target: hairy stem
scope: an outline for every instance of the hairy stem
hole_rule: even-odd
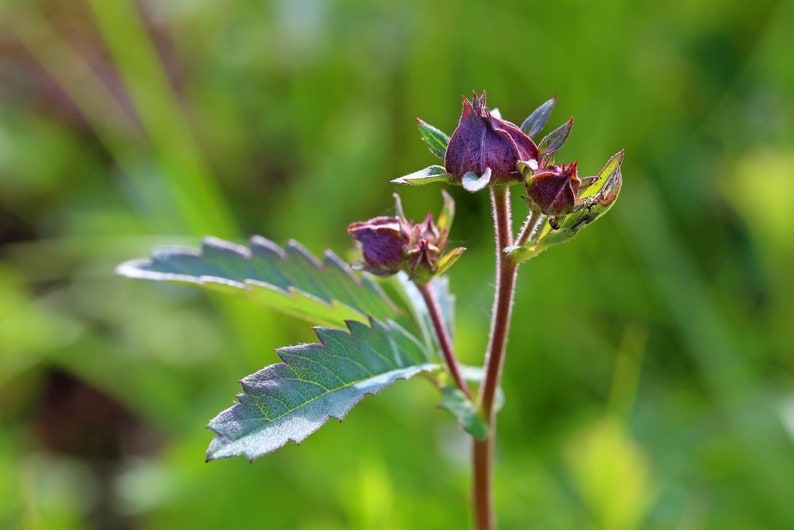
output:
[[[520,232],[515,244],[517,246],[523,246],[531,239],[538,227],[543,216],[541,210],[531,209],[530,213],[525,222]]]
[[[512,245],[513,240],[510,213],[509,189],[505,187],[492,187],[491,192],[491,203],[495,229],[496,249],[496,287],[488,348],[486,353],[484,381],[480,389],[478,401],[482,413],[490,428],[488,437],[484,440],[474,440],[472,457],[473,463],[473,486],[475,529],[480,530],[495,530],[495,519],[493,504],[492,477],[493,473],[493,447],[495,436],[495,396],[500,380],[512,309],[517,269],[518,265],[504,254],[504,249]]]
[[[461,373],[457,359],[455,355],[449,333],[441,315],[440,309],[432,288],[427,284],[417,286],[424,300],[443,355],[448,368],[458,388],[470,399],[472,398],[471,393]]]

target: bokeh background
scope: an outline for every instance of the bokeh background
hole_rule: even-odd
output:
[[[579,161],[582,173],[593,174],[617,150],[626,148],[623,194],[612,212],[573,241],[523,266],[503,386],[508,400],[499,418],[497,502],[502,529],[794,529],[794,202],[794,2],[770,0],[487,2],[352,0],[111,0],[4,0],[0,15],[0,529],[456,529],[469,527],[466,441],[424,380],[403,382],[357,406],[343,423],[332,422],[308,439],[249,464],[242,458],[204,464],[208,419],[233,402],[240,378],[276,360],[273,348],[313,339],[307,325],[237,299],[115,277],[114,266],[164,243],[195,246],[206,233],[239,241],[256,232],[281,243],[295,237],[316,254],[329,247],[352,259],[347,223],[393,211],[391,179],[436,162],[417,137],[415,116],[452,133],[463,96],[487,88],[490,104],[517,123],[555,93],[560,97],[550,127],[574,115],[577,123],[559,158]],[[449,276],[458,298],[456,344],[466,363],[477,364],[484,347],[493,278],[491,229],[485,195],[454,190],[459,212],[451,238],[470,249]],[[410,217],[441,207],[437,186],[400,190]]]

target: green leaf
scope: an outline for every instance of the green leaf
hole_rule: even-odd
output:
[[[439,386],[442,396],[439,406],[450,411],[464,430],[476,438],[483,439],[488,435],[489,427],[480,414],[475,403],[464,395],[462,391],[445,380],[440,380]],[[461,365],[460,370],[464,380],[477,386],[481,385],[484,379],[485,371],[483,367],[477,367]],[[500,386],[495,395],[495,405],[497,412],[504,406],[504,394]]]
[[[449,182],[452,175],[448,174],[443,166],[437,165],[433,165],[410,174],[390,180],[392,183],[399,184],[403,184],[417,186],[438,182]]]
[[[244,393],[238,396],[239,403],[222,412],[207,426],[217,434],[207,451],[207,460],[243,455],[252,460],[285,445],[289,440],[299,443],[318,429],[332,417],[340,420],[367,394],[374,394],[397,380],[410,378],[420,372],[439,369],[439,364],[429,362],[428,352],[418,340],[393,322],[383,323],[373,319],[368,326],[358,322],[348,322],[348,330],[321,328],[314,329],[321,344],[306,344],[282,348],[276,351],[284,363],[269,366],[241,380]]]
[[[475,385],[481,385],[485,378],[485,368],[482,366],[474,366],[462,365],[459,367],[464,380]],[[504,405],[505,400],[504,393],[501,387],[497,387],[494,406],[497,412],[501,410]]]
[[[543,138],[538,145],[538,149],[540,154],[547,158],[561,148],[567,139],[573,126],[574,120],[572,116],[569,120]]]
[[[451,412],[463,429],[474,437],[481,440],[487,438],[489,431],[488,425],[478,412],[475,405],[460,389],[450,386],[445,386],[441,388],[442,394],[441,407]]]
[[[531,113],[521,125],[521,130],[528,136],[532,137],[543,129],[557,101],[557,96],[554,97],[545,102]]]
[[[593,182],[579,194],[578,201],[593,199],[607,188],[611,181],[614,186],[616,182],[615,177],[620,170],[624,157],[624,150],[621,150],[610,158],[600,171]]]
[[[432,153],[439,158],[444,159],[447,147],[450,140],[450,137],[440,130],[418,118],[417,119],[417,123],[422,139],[426,144],[431,152]]]
[[[124,263],[117,268],[117,273],[128,277],[195,285],[216,290],[242,293],[263,304],[288,314],[327,326],[344,327],[346,319],[367,322],[369,316],[380,319],[394,318],[400,311],[373,280],[354,271],[331,251],[326,251],[322,263],[297,242],[291,241],[282,249],[271,241],[259,236],[254,236],[247,247],[209,237],[204,239],[199,250],[179,248],[157,248],[149,260],[135,260]]]

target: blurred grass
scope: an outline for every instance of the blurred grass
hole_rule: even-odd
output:
[[[461,95],[487,88],[490,102],[515,122],[554,93],[560,95],[551,126],[574,114],[577,124],[560,157],[579,160],[583,172],[595,172],[611,154],[625,147],[624,192],[615,210],[574,241],[524,266],[504,382],[507,401],[501,417],[497,493],[502,528],[788,529],[794,526],[794,460],[792,407],[794,335],[794,237],[786,203],[794,193],[794,69],[790,60],[794,4],[782,1],[626,2],[486,3],[286,0],[173,2],[4,0],[0,7],[0,389],[0,528],[294,528],[466,528],[468,479],[464,441],[422,380],[405,383],[363,403],[341,425],[329,424],[300,447],[290,446],[251,465],[242,460],[203,464],[207,420],[232,401],[238,379],[275,360],[272,348],[313,339],[303,324],[236,300],[115,278],[113,266],[165,242],[193,245],[206,233],[237,239],[258,232],[281,243],[293,236],[317,253],[330,246],[343,254],[352,247],[344,229],[349,222],[392,211],[390,179],[433,162],[413,127],[416,115],[450,133],[456,125]],[[490,306],[491,240],[486,197],[454,191],[459,211],[451,238],[470,249],[450,276],[459,300],[456,344],[467,363],[479,363]],[[438,189],[401,189],[408,215],[416,218],[438,207]]]

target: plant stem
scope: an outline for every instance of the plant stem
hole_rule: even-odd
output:
[[[509,189],[505,187],[491,187],[491,203],[495,229],[496,249],[496,287],[488,348],[486,353],[484,381],[480,389],[478,402],[481,411],[490,428],[488,437],[484,440],[474,440],[472,456],[473,472],[473,488],[475,529],[480,530],[495,530],[495,518],[492,499],[493,451],[496,424],[494,402],[500,380],[512,309],[517,269],[518,264],[504,255],[504,249],[510,246],[513,240],[510,213]]]
[[[440,309],[432,288],[428,284],[416,285],[425,302],[443,355],[450,373],[459,389],[465,394],[468,399],[472,399],[471,393],[460,371],[459,365],[455,355],[450,337],[446,326],[441,315]]]
[[[493,431],[485,440],[473,439],[472,459],[473,469],[473,502],[475,530],[495,530],[495,518],[493,510],[492,491],[492,475]]]
[[[531,238],[536,230],[543,215],[541,210],[531,209],[530,213],[525,222],[515,243],[516,246],[524,246]]]

